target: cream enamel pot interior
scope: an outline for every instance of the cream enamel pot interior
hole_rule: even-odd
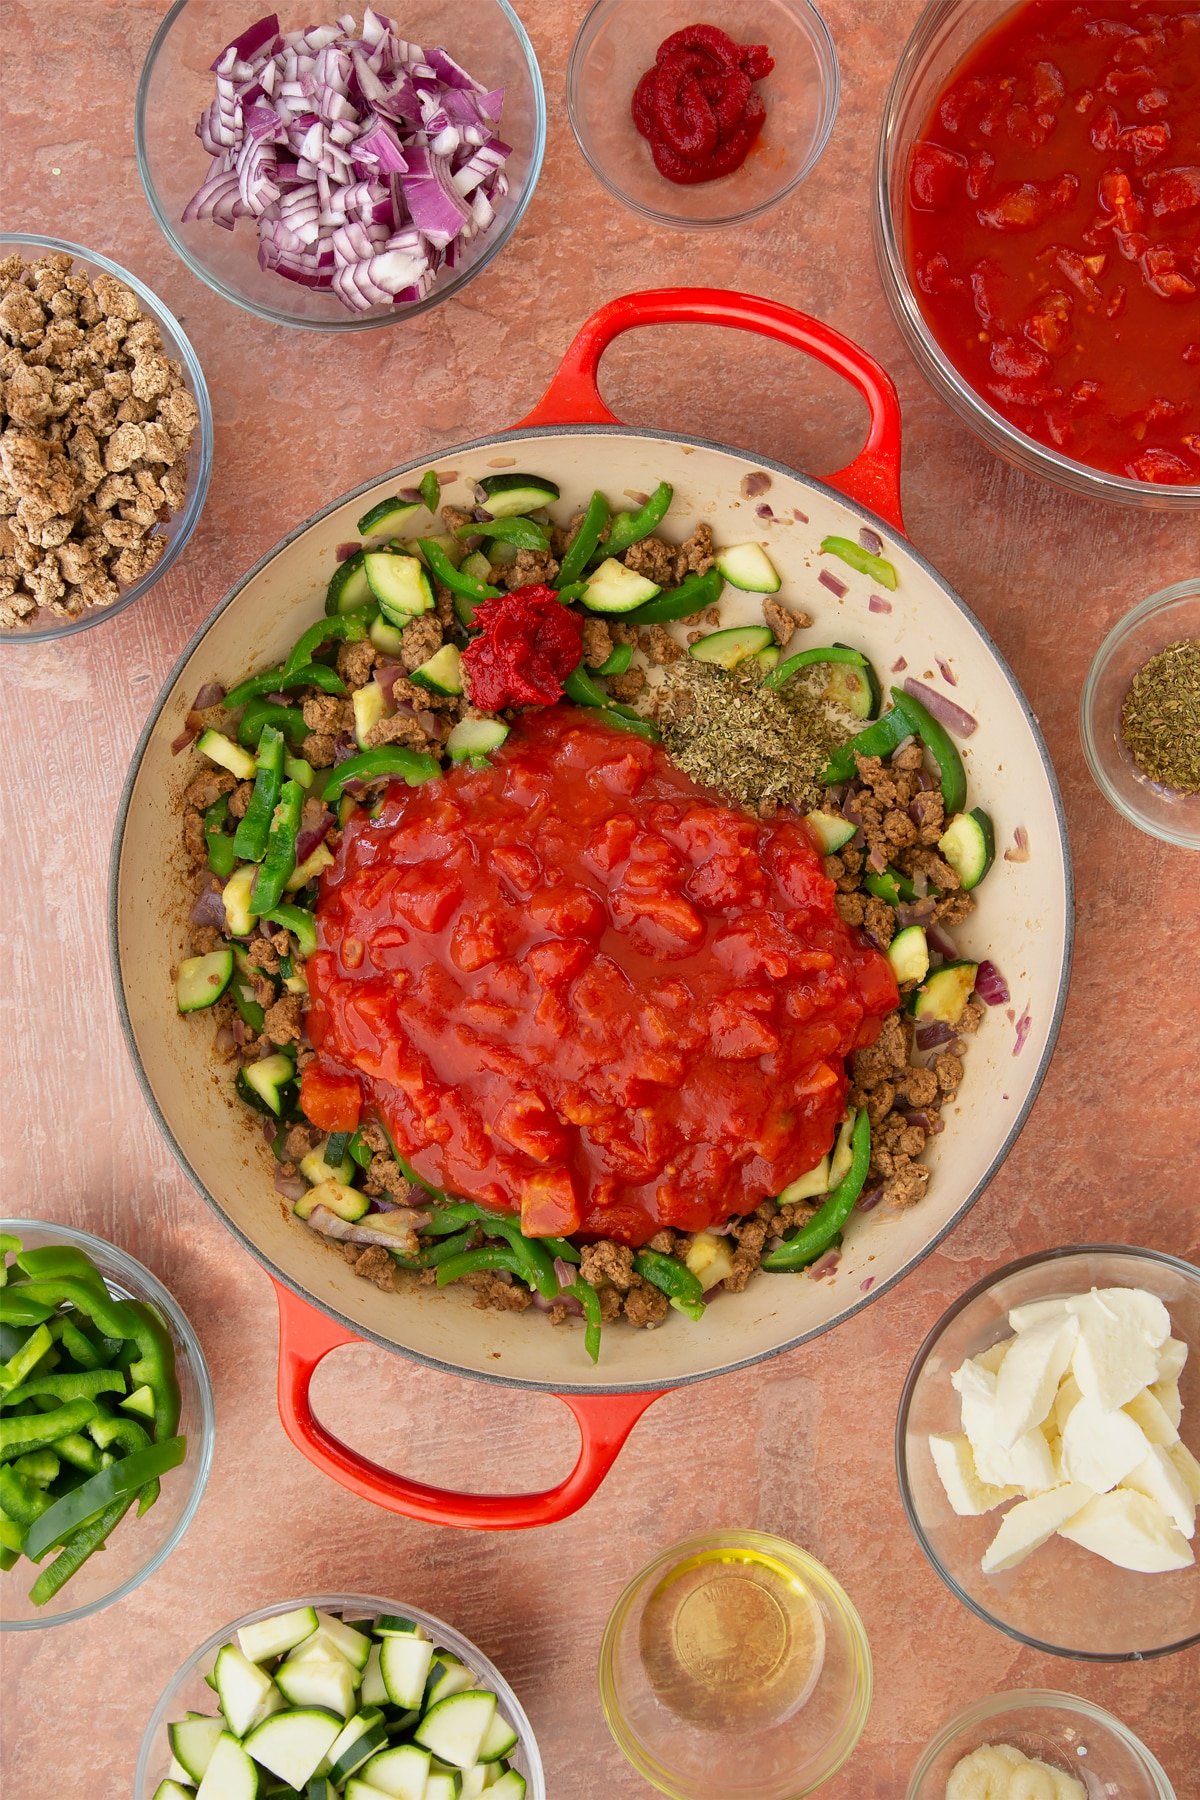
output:
[[[992,957],[1009,982],[1013,1007],[992,1010],[971,1048],[963,1087],[930,1154],[933,1176],[925,1199],[898,1215],[881,1208],[853,1221],[833,1276],[758,1276],[742,1294],[721,1296],[697,1326],[674,1316],[657,1332],[609,1328],[598,1367],[587,1363],[578,1331],[550,1331],[538,1316],[483,1313],[456,1290],[384,1293],[354,1275],[336,1250],[291,1218],[273,1188],[271,1154],[212,1056],[211,1026],[177,1017],[171,971],[185,951],[189,886],[179,863],[179,801],[190,759],[171,755],[193,695],[210,679],[229,685],[282,655],[320,611],[337,544],[354,537],[357,517],[427,465],[410,462],[336,502],[268,554],[223,600],[184,653],[155,705],[136,750],[117,819],[111,868],[110,925],[115,991],[142,1092],[184,1169],[230,1229],[275,1278],[281,1318],[279,1407],[292,1440],[336,1480],[385,1507],[436,1522],[491,1528],[540,1524],[573,1512],[596,1488],[640,1414],[662,1390],[746,1365],[824,1332],[879,1296],[926,1255],[975,1201],[1011,1147],[1040,1085],[1057,1035],[1071,961],[1072,891],[1068,845],[1055,778],[1038,726],[1009,668],[970,612],[904,537],[899,510],[899,408],[889,377],[846,338],[778,303],[714,290],[670,290],[611,302],[580,331],[546,397],[519,428],[449,450],[437,460],[450,502],[470,502],[470,484],[501,466],[543,472],[561,486],[564,517],[600,486],[615,497],[669,480],[676,490],[665,530],[678,539],[705,518],[721,544],[760,539],[783,575],[782,595],[815,615],[807,642],[847,641],[867,651],[885,681],[903,657],[910,672],[939,684],[937,657],[957,675],[953,697],[980,721],[964,749],[972,799],[994,817],[999,855],[959,941],[966,954]],[[851,380],[872,408],[869,443],[854,465],[823,482],[709,442],[622,428],[600,399],[595,377],[605,345],[635,324],[711,322],[760,332],[816,356]],[[407,1481],[350,1451],[312,1417],[307,1383],[325,1353],[362,1337],[453,1373],[558,1392],[578,1417],[583,1445],[573,1474],[549,1493],[498,1497],[450,1494]],[[869,610],[870,583],[838,564],[849,591],[840,599],[817,581],[820,542],[829,533],[855,538],[863,524],[875,528],[900,574],[890,613]],[[743,476],[760,467],[770,475],[769,521],[742,492]],[[723,623],[761,620],[758,598],[726,590]],[[1018,825],[1029,834],[1029,860],[1004,859]],[[1028,1038],[1018,1051],[1014,1022],[1028,1015]]]

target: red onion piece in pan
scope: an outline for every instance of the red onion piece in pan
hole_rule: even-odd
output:
[[[297,863],[303,863],[327,836],[332,828],[334,822],[332,813],[326,810],[312,825],[303,828],[297,839],[296,854]]]
[[[747,498],[756,498],[766,493],[772,485],[772,477],[766,471],[756,470],[743,476],[740,485],[743,496]]]
[[[410,1208],[400,1208],[386,1214],[370,1214],[356,1223],[345,1222],[327,1208],[316,1205],[307,1223],[322,1235],[341,1241],[393,1249],[404,1249],[414,1235],[429,1224],[430,1215]]]
[[[941,1021],[935,1021],[927,1025],[918,1026],[915,1033],[915,1041],[917,1049],[923,1052],[943,1046],[949,1042],[953,1036],[952,1028]]]
[[[860,1213],[868,1212],[874,1209],[880,1202],[883,1196],[883,1183],[877,1183],[866,1189],[857,1203],[856,1210]]]
[[[902,672],[908,668],[907,660],[901,655],[892,666],[892,673],[898,673]]]
[[[1016,1036],[1012,1054],[1015,1057],[1021,1054],[1030,1031],[1032,1024],[1032,1016],[1027,1005],[1016,1022]]]
[[[189,916],[190,923],[198,927],[211,927],[223,932],[226,928],[226,915],[222,897],[222,891],[219,886],[203,890],[198,896],[191,909]]]
[[[872,528],[864,526],[860,530],[858,536],[859,544],[869,553],[876,556],[882,555],[884,547],[882,538]]]
[[[172,740],[170,748],[172,755],[178,755],[195,741],[198,735],[197,729],[188,722],[176,738]]]
[[[192,703],[191,712],[197,712],[219,704],[225,698],[225,690],[219,683],[211,681],[203,684]]]
[[[979,722],[955,702],[913,677],[907,677],[903,685],[904,691],[922,703],[936,720],[959,737],[968,738],[975,732]]]
[[[950,686],[958,686],[957,678],[948,662],[940,655],[935,658],[942,677]]]
[[[875,1276],[867,1276],[860,1284],[860,1291],[865,1294],[869,1292],[874,1284]]]
[[[824,569],[818,573],[818,581],[836,596],[842,599],[848,593],[848,585],[830,570]]]
[[[276,1172],[274,1179],[275,1190],[290,1202],[295,1203],[307,1192],[308,1185],[304,1178],[298,1175],[290,1176],[285,1175],[280,1167]]]
[[[1014,830],[1013,837],[1013,846],[1004,851],[1004,860],[1013,863],[1023,863],[1028,861],[1030,857],[1030,850],[1028,834],[1026,828],[1022,825],[1017,825]]]
[[[876,594],[872,594],[868,600],[868,611],[874,614],[890,614],[893,610],[891,602]]]
[[[841,1258],[841,1251],[837,1247],[827,1251],[815,1262],[810,1266],[807,1272],[811,1278],[818,1280],[824,1279],[833,1274],[839,1266]]]
[[[360,541],[354,540],[338,544],[335,552],[336,560],[339,564],[347,560],[358,552],[361,547]]]
[[[929,928],[927,932],[927,939],[931,948],[947,960],[955,960],[957,956],[957,950],[952,940],[935,925]]]
[[[802,523],[809,523],[809,516],[798,508],[793,508],[793,516],[796,521]]]
[[[756,514],[760,519],[767,520],[773,520],[775,516],[773,508],[768,503],[762,502],[756,508]]]
[[[975,994],[989,1007],[1007,1004],[1011,997],[1007,983],[998,969],[990,960],[985,959],[979,964],[975,985]]]

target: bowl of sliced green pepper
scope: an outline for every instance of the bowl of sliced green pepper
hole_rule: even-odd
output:
[[[36,1629],[81,1619],[124,1597],[160,1566],[186,1532],[203,1495],[213,1453],[214,1411],[210,1379],[200,1342],[175,1300],[150,1271],[112,1244],[70,1227],[31,1219],[0,1220],[0,1629]]]

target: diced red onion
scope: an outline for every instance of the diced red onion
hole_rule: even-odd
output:
[[[359,754],[359,748],[355,739],[349,732],[343,731],[337,734],[334,741],[334,763],[335,767]]]
[[[775,516],[773,508],[767,503],[763,502],[756,507],[756,514],[760,519],[767,520],[773,520]]]
[[[874,1284],[875,1276],[867,1276],[860,1284],[860,1291],[865,1294],[869,1292]]]
[[[934,924],[927,931],[927,940],[931,948],[947,960],[954,960],[957,954],[957,950],[952,940]]]
[[[956,703],[917,679],[908,676],[903,684],[904,691],[921,702],[935,719],[959,737],[968,738],[975,732],[979,722]]]
[[[388,1213],[373,1213],[354,1223],[340,1219],[329,1209],[317,1204],[306,1222],[320,1234],[340,1241],[394,1249],[406,1249],[415,1242],[415,1234],[429,1224],[431,1214],[402,1207]]]
[[[360,34],[350,13],[329,24],[281,34],[274,13],[251,27],[221,53],[212,66],[216,92],[195,128],[212,161],[207,176],[183,212],[184,221],[207,220],[232,231],[239,217],[252,217],[259,231],[259,265],[301,285],[334,292],[353,311],[413,303],[426,295],[441,269],[455,267],[463,248],[490,229],[509,187],[504,171],[512,149],[497,136],[505,91],[486,88],[440,47],[427,49],[403,40],[390,20],[367,9]],[[346,224],[368,229],[369,244],[358,233],[337,237]]]
[[[554,1258],[554,1269],[560,1288],[570,1287],[578,1277],[574,1268],[565,1258]]]
[[[874,614],[890,614],[893,610],[892,603],[881,596],[872,593],[868,600],[868,611]]]
[[[928,923],[936,903],[932,897],[924,897],[910,903],[902,902],[895,908],[897,923],[903,928],[916,924],[924,925]]]
[[[919,899],[924,899],[929,893],[929,878],[925,869],[919,868],[912,875],[912,882],[915,895]]]
[[[1016,1032],[1014,1047],[1012,1053],[1014,1057],[1020,1055],[1027,1039],[1032,1025],[1032,1019],[1029,1007],[1027,1005],[1016,1022],[1015,1032]]]
[[[1028,834],[1024,825],[1017,825],[1014,830],[1012,847],[1005,850],[1003,859],[1011,863],[1023,863],[1028,861],[1030,857],[1030,850]]]
[[[867,865],[870,870],[875,873],[882,873],[887,867],[887,856],[879,845],[873,845],[868,852]]]
[[[173,756],[179,754],[193,743],[198,735],[198,729],[188,721],[183,729],[171,743],[170,749]]]
[[[950,686],[958,686],[957,678],[948,662],[940,655],[935,658],[942,677]]]
[[[949,1042],[953,1035],[952,1028],[942,1021],[934,1021],[926,1025],[920,1025],[916,1028],[915,1041],[917,1049],[923,1052],[943,1046]]]
[[[860,1213],[869,1212],[878,1206],[883,1196],[883,1184],[877,1182],[866,1189],[856,1205],[856,1210]]]
[[[884,548],[883,541],[877,532],[865,526],[860,529],[858,536],[859,544],[869,553],[876,556],[881,556]]]
[[[740,485],[743,496],[747,498],[756,498],[766,493],[772,485],[772,477],[768,472],[761,470],[755,470],[743,476]]]
[[[214,1039],[214,1047],[220,1055],[229,1055],[235,1048],[237,1041],[235,1034],[230,1024],[224,1024],[219,1027]]]
[[[202,711],[218,704],[224,699],[225,689],[218,683],[210,681],[204,684],[198,692],[189,711],[194,712]]]
[[[848,591],[848,585],[844,582],[830,570],[824,569],[818,573],[818,581],[839,598],[844,597]]]
[[[309,1189],[304,1177],[298,1175],[288,1176],[279,1167],[274,1178],[274,1189],[293,1204],[300,1200]],[[326,1210],[318,1208],[313,1210]]]
[[[802,523],[809,523],[809,516],[798,508],[793,508],[793,516],[796,521]]]
[[[925,1109],[903,1109],[903,1116],[907,1124],[918,1127],[931,1135],[938,1135],[944,1128],[944,1124],[939,1115],[930,1112]]]
[[[994,963],[986,959],[979,964],[976,976],[975,993],[988,1007],[1007,1004],[1010,999],[1010,992],[1006,982]]]
[[[198,896],[191,909],[189,916],[190,923],[198,927],[210,927],[223,932],[226,928],[226,917],[221,888],[207,888]]]
[[[339,564],[347,560],[358,552],[361,547],[359,540],[353,540],[338,545],[335,552],[336,560]]]
[[[382,662],[376,665],[375,680],[383,690],[389,701],[394,702],[394,689],[398,681],[407,679],[406,672],[402,664],[395,662]],[[397,703],[398,710],[411,711],[411,707],[406,704]]]
[[[832,1275],[839,1266],[841,1258],[841,1251],[837,1248],[832,1248],[824,1253],[820,1258],[809,1267],[807,1272],[811,1278],[818,1280],[824,1279]]]
[[[333,814],[326,810],[317,820],[302,829],[297,838],[296,851],[296,860],[298,864],[303,863],[326,838],[334,824]]]
[[[898,673],[902,672],[908,668],[907,660],[901,655],[892,666],[892,673]]]

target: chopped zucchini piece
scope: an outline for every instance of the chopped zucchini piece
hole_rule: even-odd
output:
[[[716,566],[728,584],[744,591],[766,594],[776,593],[783,583],[770,558],[759,543],[748,542],[720,551],[716,558]]]
[[[837,814],[817,809],[805,814],[805,821],[816,837],[824,855],[834,854],[848,844],[855,835],[857,827]]]
[[[956,1026],[974,989],[979,964],[972,961],[960,960],[945,964],[928,977],[908,1000],[908,1009],[919,1023],[941,1023],[952,1027]]]
[[[363,561],[366,575],[384,618],[392,624],[402,628],[413,618],[434,608],[434,596],[429,577],[423,565],[415,556],[386,551],[367,553]]]
[[[197,741],[196,747],[199,752],[234,775],[237,780],[252,780],[256,774],[257,764],[253,754],[223,734],[210,728],[204,731]]]
[[[779,1205],[785,1205],[821,1196],[828,1192],[832,1184],[830,1178],[830,1158],[827,1154],[811,1169],[798,1177],[784,1188],[778,1197]]]
[[[508,473],[484,478],[480,484],[486,497],[484,506],[494,519],[531,513],[551,505],[560,498],[560,490],[554,483],[538,476],[528,474]]]
[[[325,610],[327,616],[344,615],[374,606],[374,596],[364,568],[364,552],[360,549],[336,567],[327,587]]]
[[[994,830],[990,816],[980,807],[954,816],[939,839],[938,846],[945,860],[958,874],[962,891],[969,891],[978,886],[992,865],[995,853]]]
[[[602,562],[589,579],[581,598],[582,604],[589,610],[601,613],[619,614],[631,611],[659,593],[660,587],[613,558],[608,558]]]
[[[388,697],[377,681],[371,681],[353,692],[352,699],[356,741],[360,749],[366,749],[370,731],[388,715]]]
[[[361,539],[375,539],[380,542],[399,535],[413,516],[421,510],[421,502],[395,495],[376,504],[358,520],[356,528]]]
[[[232,949],[221,949],[203,955],[185,959],[179,966],[176,981],[177,1006],[182,1015],[212,1006],[226,990],[232,977],[234,965]]]
[[[369,1197],[359,1190],[349,1186],[333,1176],[316,1184],[293,1205],[296,1218],[307,1221],[315,1207],[322,1206],[339,1218],[352,1223],[362,1218],[369,1211]]]
[[[443,695],[454,696],[463,694],[460,651],[455,644],[445,644],[431,657],[411,672],[410,678],[413,683]]]
[[[690,645],[688,654],[695,660],[714,664],[727,670],[768,648],[773,642],[772,632],[765,626],[746,626],[726,629],[707,634]]]
[[[897,981],[902,986],[923,981],[929,970],[929,950],[925,932],[920,925],[914,924],[899,931],[888,946],[887,955]]]

